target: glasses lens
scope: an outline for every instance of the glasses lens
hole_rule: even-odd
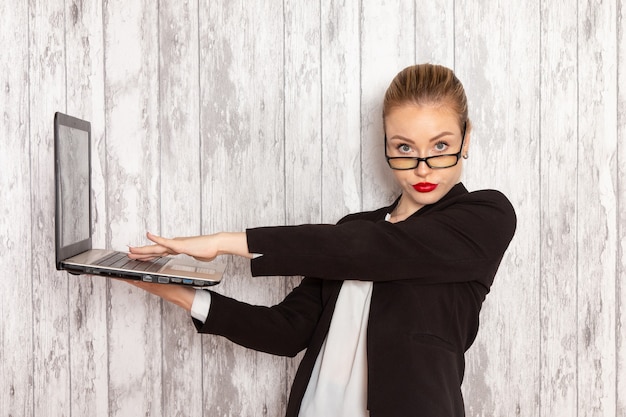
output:
[[[428,159],[428,165],[432,168],[447,168],[456,165],[458,158],[456,155],[442,155],[440,156],[432,157]]]
[[[417,160],[410,158],[404,158],[401,157],[397,158],[391,158],[387,160],[389,164],[392,169],[403,170],[411,169],[415,168],[417,164]]]

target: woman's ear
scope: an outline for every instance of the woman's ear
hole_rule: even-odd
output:
[[[468,159],[469,155],[469,151],[470,139],[471,137],[470,132],[466,132],[466,136],[465,138],[463,152],[462,150],[462,155],[464,159]]]
[[[469,148],[471,140],[472,127],[472,123],[468,120],[466,124],[466,126],[464,136],[464,143],[461,155],[466,160],[469,156]]]

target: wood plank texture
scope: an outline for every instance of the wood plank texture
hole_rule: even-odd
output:
[[[321,74],[322,104],[322,188],[321,193],[322,223],[335,223],[346,214],[360,211],[362,207],[361,196],[361,130],[360,118],[361,114],[360,45],[360,19],[361,15],[360,2],[356,0],[347,0],[342,2],[324,1],[321,6],[321,57],[322,69]]]
[[[55,111],[65,108],[66,100],[65,82],[64,1],[56,0],[47,2],[29,2],[29,93],[30,167],[31,217],[32,269],[27,270],[26,279],[32,279],[33,292],[32,309],[33,325],[31,330],[33,335],[33,415],[45,415],[52,409],[59,415],[68,415],[70,411],[70,392],[71,388],[70,369],[68,283],[67,274],[56,272],[53,260],[54,248],[54,214],[55,201],[53,179],[54,175],[53,126],[52,120]]]
[[[0,260],[4,267],[4,272],[0,278],[0,331],[0,410],[3,415],[18,415],[33,410],[33,323],[32,284],[30,268],[32,258],[30,158],[29,121],[29,42],[28,31],[29,11],[27,2],[15,3],[1,2],[0,10],[0,45],[14,45],[0,53],[0,134],[0,190],[2,197],[0,201]]]
[[[424,2],[416,3],[415,14],[415,27],[416,63],[428,62],[443,65],[454,69],[455,63],[455,0],[441,0],[440,1]],[[463,55],[463,51],[458,51],[459,55]]]
[[[322,135],[321,67],[320,20],[310,18],[320,15],[320,4],[316,2],[301,3],[297,1],[285,1],[284,6],[284,77],[285,183],[285,210],[287,224],[314,223],[321,223],[320,197],[322,190],[322,177],[319,173],[323,170],[322,155]]]
[[[95,244],[124,250],[126,244],[143,244],[147,230],[170,236],[242,230],[249,227],[312,222],[334,223],[347,213],[375,208],[390,202],[399,192],[383,159],[382,94],[397,71],[416,62],[431,62],[453,67],[467,90],[473,127],[463,180],[469,189],[494,188],[505,192],[517,210],[519,227],[483,309],[479,336],[469,352],[463,389],[468,417],[625,416],[626,412],[626,140],[626,3],[571,0],[528,2],[445,0],[432,2],[371,0],[367,1],[224,0],[190,2],[133,0],[0,2],[0,145],[0,258],[7,267],[0,283],[0,416],[282,416],[299,358],[286,359],[246,350],[222,338],[196,335],[187,313],[124,283],[98,278],[69,276],[54,269],[53,113],[58,110],[91,120]],[[280,301],[299,281],[299,277],[251,278],[248,261],[224,256],[228,273],[216,291],[255,304],[270,305]]]
[[[618,2],[616,17],[617,23],[617,150],[617,176],[616,181],[618,186],[617,217],[618,226],[617,235],[617,252],[618,260],[617,264],[616,307],[616,324],[615,331],[617,356],[616,383],[617,400],[616,405],[616,416],[626,416],[626,90],[623,86],[626,86],[626,2]]]
[[[551,140],[541,140],[540,146],[541,232],[541,285],[540,292],[541,354],[540,407],[541,415],[576,415],[577,399],[577,320],[577,290],[579,277],[577,271],[577,221],[578,211],[575,190],[577,186],[578,152],[577,129],[577,18],[576,9],[569,6],[566,1],[560,3],[552,1],[541,4],[541,134]]]
[[[579,1],[578,62],[579,95],[578,100],[578,143],[579,165],[577,178],[578,234],[579,241],[577,265],[579,281],[578,290],[578,402],[585,416],[597,416],[616,415],[616,345],[615,340],[616,318],[616,258],[618,247],[616,215],[617,201],[616,190],[617,113],[616,102],[617,46],[615,42],[607,43],[605,39],[616,39],[616,11],[614,2],[602,3]]]

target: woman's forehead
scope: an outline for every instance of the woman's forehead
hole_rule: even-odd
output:
[[[433,130],[459,130],[457,115],[446,106],[420,106],[412,105],[404,105],[393,108],[385,117],[385,124],[387,128],[398,129],[410,129],[417,128]]]

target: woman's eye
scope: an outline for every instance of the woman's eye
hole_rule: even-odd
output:
[[[437,152],[441,152],[445,151],[448,147],[448,144],[444,142],[437,142],[439,143],[435,144],[434,148]]]
[[[402,144],[398,146],[398,150],[403,153],[409,153],[411,151],[411,147],[409,145],[405,144]]]

